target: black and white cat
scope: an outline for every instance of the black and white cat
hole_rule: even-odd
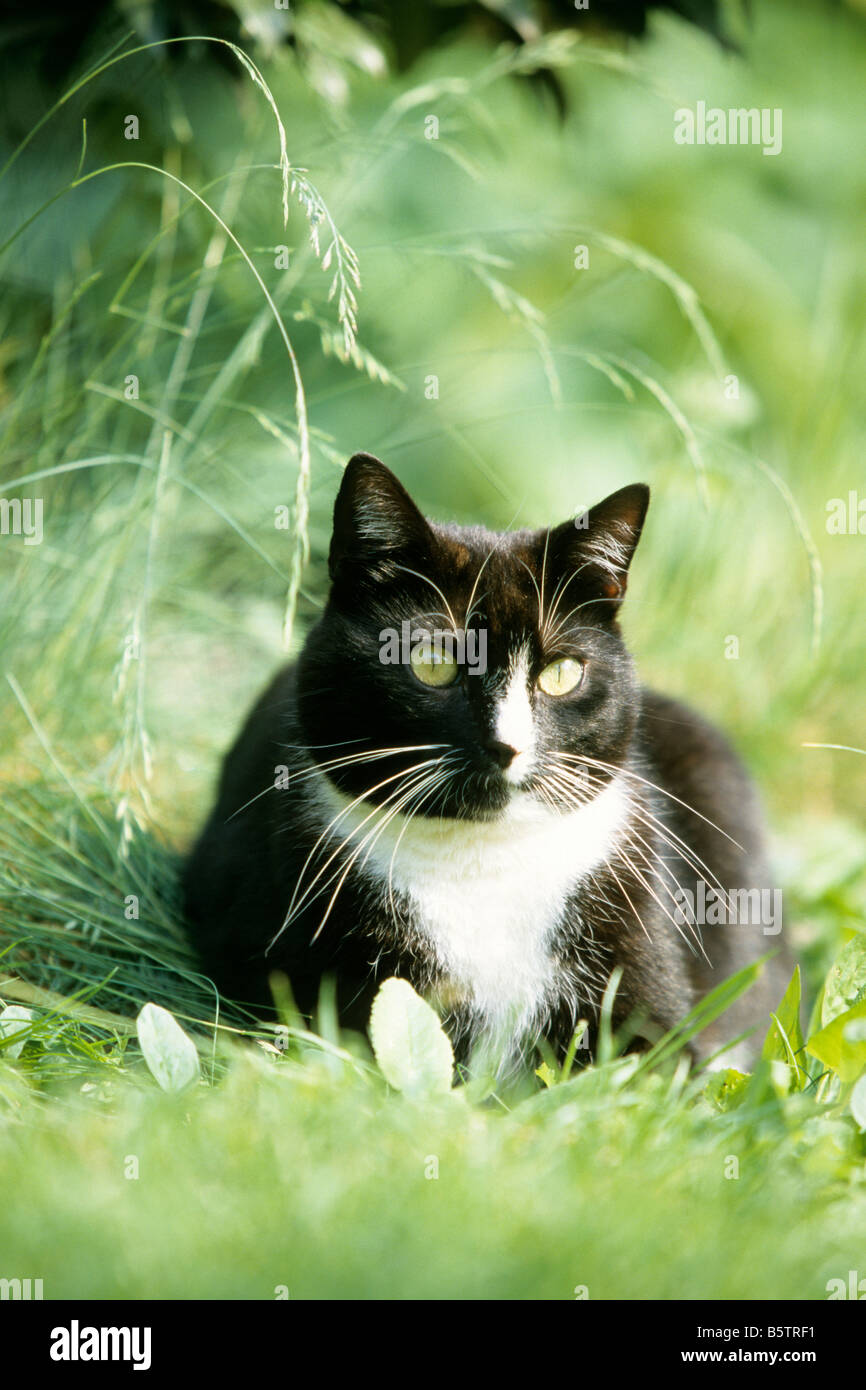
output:
[[[581,1018],[594,1045],[601,997],[614,966],[623,969],[613,1018],[641,1017],[648,1038],[678,1022],[707,990],[776,944],[757,921],[700,926],[683,903],[770,889],[756,799],[747,775],[721,735],[685,707],[640,687],[616,621],[650,496],[645,485],[624,487],[581,517],[548,530],[500,534],[429,522],[383,463],[360,453],[347,466],[335,505],[328,603],[295,664],[282,671],[259,699],[224,764],[216,805],[184,872],[187,916],[205,967],[225,994],[265,1005],[270,971],[287,973],[300,1011],[313,1012],[323,975],[334,976],[342,1022],[363,1030],[379,981],[400,974],[439,1006],[461,1058],[480,1045],[505,1069],[544,1036],[561,1055]],[[784,984],[774,969],[695,1042],[695,1056],[705,1059],[741,1031],[765,1020]],[[460,661],[458,644],[434,640],[442,632],[474,635],[475,666]],[[411,633],[408,660],[386,659],[387,633]]]

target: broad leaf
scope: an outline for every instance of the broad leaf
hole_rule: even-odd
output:
[[[22,1033],[32,1021],[34,1016],[31,1010],[19,1005],[7,1005],[0,1013],[0,1040]],[[26,1032],[14,1042],[2,1048],[2,1054],[8,1058],[15,1058],[19,1057],[28,1039]]]
[[[850,1107],[853,1115],[862,1132],[866,1131],[866,1073],[856,1084],[853,1089],[850,1102]]]
[[[174,1094],[199,1081],[200,1071],[198,1055],[195,1045],[168,1010],[149,1002],[141,1010],[136,1021],[137,1035],[147,1066],[162,1089]]]
[[[370,1035],[376,1059],[389,1084],[407,1094],[420,1095],[444,1094],[451,1090],[453,1067],[453,1050],[435,1012],[414,990],[407,981],[393,977],[382,984],[373,1003],[370,1022]]]
[[[866,999],[834,1018],[832,1022],[810,1038],[807,1045],[808,1051],[836,1073],[844,1083],[855,1081],[866,1069]]]
[[[824,989],[821,1018],[822,1027],[826,1027],[835,1018],[866,998],[866,934],[858,933],[842,950],[828,973]]]

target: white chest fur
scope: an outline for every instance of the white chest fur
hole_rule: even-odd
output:
[[[586,806],[558,814],[524,793],[515,794],[504,817],[491,823],[394,816],[369,849],[363,849],[358,862],[412,901],[419,926],[458,997],[470,1006],[480,1028],[493,1039],[516,1038],[530,1026],[553,986],[550,947],[568,892],[608,855],[627,814],[627,796],[617,779]],[[327,800],[346,812],[339,824],[339,835],[360,843],[375,824],[368,805],[353,807],[328,784]]]

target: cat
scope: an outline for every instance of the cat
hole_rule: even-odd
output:
[[[340,1021],[363,1032],[379,982],[393,974],[404,977],[439,1009],[460,1061],[482,1054],[500,1072],[524,1064],[541,1038],[561,1057],[582,1020],[588,1057],[596,1050],[601,999],[615,967],[622,971],[613,1006],[614,1025],[631,1019],[637,1047],[676,1025],[712,987],[777,945],[778,922],[725,923],[719,904],[765,901],[771,882],[757,797],[746,772],[722,735],[685,706],[641,687],[617,622],[630,564],[645,521],[650,489],[642,484],[626,486],[578,517],[550,529],[502,533],[428,521],[390,470],[372,455],[355,454],[346,466],[334,508],[329,597],[296,662],[280,672],[257,701],[224,764],[215,807],[184,869],[184,894],[192,939],[212,980],[230,997],[267,1008],[270,972],[286,973],[299,1011],[313,1014],[323,977],[333,977]],[[784,983],[778,951],[754,987],[690,1044],[695,1060],[749,1065]],[[718,924],[702,925],[688,905],[715,893]],[[474,636],[475,664],[459,660],[456,637]],[[754,1035],[725,1056],[723,1045],[750,1028]]]

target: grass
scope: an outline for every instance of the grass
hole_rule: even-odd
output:
[[[669,18],[640,49],[556,44],[509,57],[460,40],[402,79],[347,69],[348,107],[314,98],[288,57],[241,67],[241,79],[191,63],[176,82],[145,48],[92,75],[32,134],[5,174],[3,253],[0,498],[42,498],[43,544],[0,535],[3,717],[0,731],[0,999],[33,1015],[0,1044],[0,1277],[43,1277],[47,1297],[370,1297],[599,1298],[816,1298],[863,1258],[865,1145],[852,1085],[813,1055],[799,1077],[779,1035],[752,1079],[687,1074],[675,1047],[643,1068],[612,1046],[599,1066],[499,1090],[411,1098],[388,1085],[364,1041],[338,1035],[326,998],[311,1030],[288,1014],[287,1051],[274,1050],[274,1032],[217,995],[187,951],[178,909],[176,866],[205,809],[220,752],[283,649],[295,650],[324,597],[329,511],[342,463],[357,447],[380,453],[433,515],[502,526],[560,521],[625,481],[647,478],[655,494],[627,605],[626,630],[647,681],[693,702],[730,731],[761,784],[814,1030],[864,991],[858,965],[841,996],[833,962],[853,960],[866,920],[866,835],[862,828],[862,536],[827,531],[828,503],[862,486],[864,303],[858,215],[866,185],[848,150],[866,40],[855,14],[760,3],[746,63],[734,62]],[[695,100],[784,108],[785,151],[680,149],[671,142],[672,107]],[[169,1009],[197,1043],[203,1079],[181,1095],[162,1095],[141,1054],[134,1019],[148,1000]],[[554,60],[571,97],[563,126],[511,69]],[[137,145],[122,137],[130,90],[141,122]],[[575,270],[576,245],[588,246],[589,269]]]
[[[812,1104],[784,1104],[773,1096],[735,1117],[677,1095],[678,1088],[657,1077],[631,1087],[616,1071],[588,1072],[503,1114],[465,1104],[397,1101],[347,1068],[334,1072],[324,1062],[296,1065],[247,1054],[237,1057],[221,1088],[177,1102],[110,1079],[2,1129],[4,1191],[29,1193],[50,1225],[51,1241],[34,1241],[33,1217],[19,1200],[4,1215],[4,1261],[22,1274],[38,1268],[48,1296],[273,1298],[282,1284],[297,1298],[574,1298],[577,1285],[587,1286],[590,1298],[824,1298],[826,1281],[859,1266],[866,1206],[863,1184],[850,1182],[857,1149],[846,1126],[818,1120]]]

